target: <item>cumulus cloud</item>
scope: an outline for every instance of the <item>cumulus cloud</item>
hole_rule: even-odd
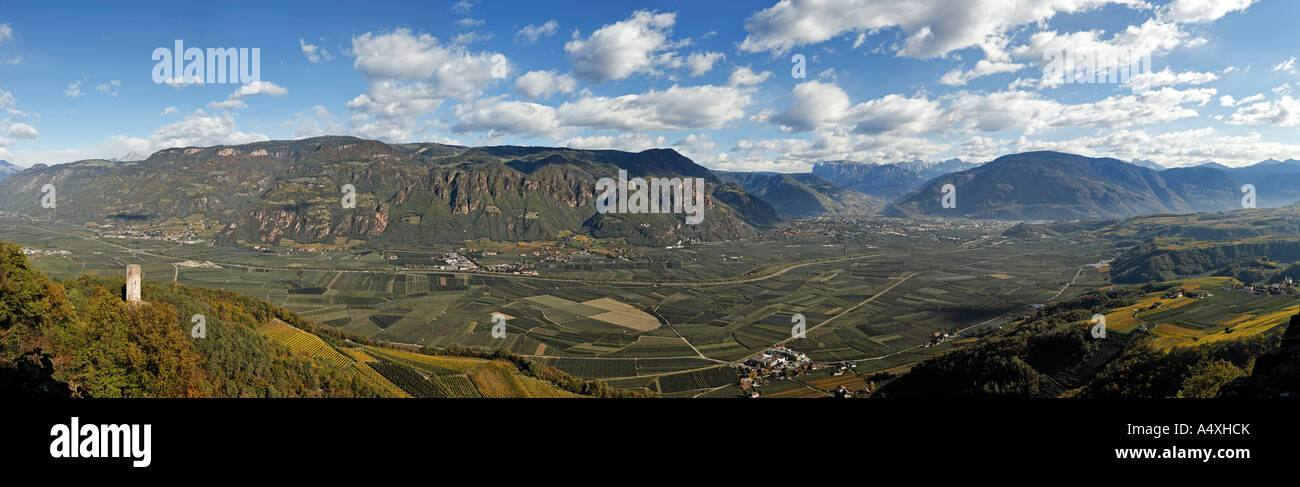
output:
[[[692,77],[702,75],[713,69],[713,65],[720,60],[725,59],[725,54],[717,52],[696,52],[687,56],[686,64]]]
[[[633,152],[638,152],[654,148],[661,148],[667,146],[667,139],[662,136],[652,137],[642,133],[627,132],[617,135],[597,135],[571,138],[560,143],[560,145],[575,149],[583,149],[602,150],[609,149]]]
[[[323,105],[315,105],[308,110],[294,114],[292,118],[285,122],[285,126],[293,129],[293,137],[296,139],[343,133],[343,126],[335,120],[334,116]]]
[[[1277,71],[1284,72],[1291,74],[1296,74],[1295,61],[1296,63],[1296,57],[1293,56],[1287,60],[1280,63],[1272,68],[1273,71]]]
[[[408,29],[400,28],[393,31],[379,34],[367,33],[352,38],[352,52],[355,57],[354,67],[373,80],[427,81],[432,90],[448,98],[466,98],[475,96],[499,77],[493,76],[494,58],[498,53],[482,52],[475,53],[460,45],[443,45],[433,36],[426,34],[415,35]]]
[[[456,25],[463,28],[470,28],[480,26],[486,24],[485,20],[481,19],[475,19],[470,17],[466,17],[456,21],[455,24]]]
[[[894,93],[855,105],[845,91],[831,82],[809,81],[797,85],[789,97],[789,105],[769,119],[783,131],[792,132],[828,130],[839,131],[850,130],[856,133],[914,135],[925,133],[940,134],[965,134],[1021,131],[1028,133],[1059,127],[1109,129],[1170,122],[1200,116],[1196,108],[1216,99],[1217,90],[1210,88],[1180,90],[1168,87],[1127,95],[1116,95],[1088,103],[1065,104],[1031,91],[1012,90],[989,93],[962,91],[933,99],[921,95],[909,97]]]
[[[652,131],[702,130],[721,129],[744,117],[746,107],[752,103],[752,90],[740,87],[706,85],[685,87],[674,85],[664,90],[655,90],[612,97],[587,95],[564,103],[557,107],[537,103],[509,100],[502,95],[459,104],[451,110],[457,120],[451,128],[456,133],[482,133],[493,139],[508,135],[562,139],[584,130],[641,133]],[[591,142],[604,139],[587,137],[568,140]]]
[[[1231,12],[1244,11],[1257,0],[1175,0],[1157,10],[1158,16],[1162,19],[1174,22],[1189,23],[1201,23],[1214,21]]]
[[[67,88],[64,93],[65,98],[76,98],[82,96],[81,89],[82,81],[81,80],[70,82]]]
[[[516,33],[515,38],[525,44],[532,44],[537,42],[540,38],[553,36],[558,31],[558,23],[553,19],[551,19],[541,25],[536,25],[530,24],[520,29]]]
[[[281,86],[269,81],[257,81],[243,85],[236,89],[225,100],[215,101],[208,104],[209,108],[221,110],[231,110],[247,108],[247,104],[243,101],[253,96],[261,95],[277,97],[287,94],[288,90]]]
[[[371,81],[367,91],[348,102],[346,106],[352,113],[348,124],[356,135],[394,142],[406,142],[414,140],[439,122],[427,118],[448,99],[467,101],[475,99],[488,87],[509,74],[509,60],[502,54],[491,52],[473,52],[462,44],[468,41],[463,38],[445,45],[429,34],[414,34],[408,29],[400,28],[389,32],[363,34],[352,38],[352,54],[356,57],[354,68],[362,72]]]
[[[1097,59],[1096,63],[1100,68],[1118,69],[1121,65],[1128,67],[1134,62],[1144,62],[1150,56],[1166,53],[1178,46],[1189,42],[1190,35],[1175,24],[1150,19],[1140,25],[1130,26],[1107,39],[1103,39],[1104,33],[1101,29],[1063,34],[1053,30],[1039,32],[1032,35],[1026,44],[1012,48],[1010,52],[1016,57],[1043,67],[1043,75],[1040,83],[1042,87],[1056,87],[1064,83],[1065,78],[1062,65],[1053,62],[1063,62],[1066,57],[1075,60]],[[1143,70],[1153,68],[1139,64],[1138,69]]]
[[[306,43],[304,39],[300,37],[300,47],[303,54],[310,63],[320,63],[329,61],[333,59],[333,55],[329,51],[322,47],[317,45]]]
[[[647,11],[637,11],[628,19],[603,26],[584,39],[575,31],[575,37],[564,45],[577,76],[596,83],[611,80],[619,80],[638,72],[651,73],[657,64],[674,62],[674,55],[664,51],[673,47],[669,39],[676,17],[674,13],[654,13]]]
[[[507,134],[529,137],[558,137],[563,132],[556,108],[535,103],[505,100],[503,95],[491,98],[458,105],[452,110],[457,122],[451,127],[454,133],[484,132],[489,138]]]
[[[270,140],[265,134],[244,132],[238,128],[234,116],[229,113],[218,115],[210,115],[202,110],[196,110],[179,121],[162,126],[146,138],[131,137],[124,135],[114,136],[111,141],[117,155],[129,151],[145,154],[149,154],[161,149],[181,147],[201,147],[219,145],[235,145]]]
[[[763,71],[759,73],[755,73],[749,66],[742,66],[736,68],[729,77],[727,83],[730,86],[745,87],[761,84],[773,75],[770,71]]]
[[[1200,85],[1212,82],[1219,78],[1219,74],[1212,72],[1197,72],[1193,71],[1174,73],[1168,66],[1164,70],[1141,73],[1130,78],[1129,85],[1135,89],[1146,89],[1155,87],[1185,85]]]
[[[1300,100],[1285,95],[1273,101],[1262,101],[1255,103],[1243,104],[1227,119],[1227,123],[1235,125],[1270,125],[1282,127],[1292,127],[1300,124]]]
[[[641,93],[612,97],[592,96],[565,103],[558,108],[558,112],[567,125],[582,127],[635,131],[720,129],[744,117],[746,107],[752,103],[752,90],[738,87],[706,85],[683,87],[675,84],[664,90],[651,90]]]
[[[4,131],[9,138],[16,139],[35,139],[40,137],[39,133],[33,126],[23,123],[6,121],[6,122],[0,125],[0,127],[7,125]]]
[[[920,58],[934,58],[965,48],[977,45],[1013,27],[1047,20],[1059,13],[1075,13],[1094,9],[1110,4],[1121,4],[1135,7],[1145,5],[1141,0],[973,0],[958,2],[917,2],[913,0],[843,0],[839,1],[784,0],[755,14],[746,20],[745,27],[749,34],[740,44],[741,50],[749,52],[769,51],[783,53],[800,46],[819,43],[848,32],[869,33],[896,27],[902,30],[905,38],[896,51],[897,55]]]
[[[1099,157],[1113,157],[1125,160],[1141,159],[1154,161],[1168,167],[1188,166],[1210,161],[1232,166],[1252,164],[1268,158],[1285,159],[1291,158],[1300,152],[1300,145],[1265,140],[1261,134],[1252,132],[1244,135],[1222,135],[1213,127],[1202,128],[1153,134],[1140,130],[1122,130],[1094,136],[1086,136],[1057,141],[1033,139],[1024,137],[1008,142],[1008,150],[1015,152],[1042,150],[1054,150]]]
[[[940,83],[950,86],[963,86],[973,79],[1000,73],[1012,73],[1024,69],[1024,64],[1005,62],[991,62],[986,59],[981,59],[976,64],[973,70],[965,71],[959,69],[955,69],[943,75],[940,79]]]
[[[515,90],[527,98],[532,100],[545,99],[559,93],[571,93],[576,89],[577,80],[567,74],[558,74],[555,70],[543,71],[529,71],[515,80]]]
[[[96,87],[96,90],[104,94],[114,97],[118,97],[118,89],[121,85],[121,80],[112,80],[101,84]]]

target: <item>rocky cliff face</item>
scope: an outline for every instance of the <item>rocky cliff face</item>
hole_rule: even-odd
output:
[[[484,237],[499,241],[549,239],[565,231],[609,237],[625,237],[634,243],[657,244],[688,238],[713,240],[746,237],[778,221],[771,206],[736,187],[724,186],[710,171],[671,150],[653,150],[636,153],[527,147],[462,147],[431,144],[393,145],[350,137],[325,137],[292,141],[277,141],[235,146],[167,149],[139,162],[88,161],[32,169],[0,183],[0,210],[16,211],[69,222],[151,222],[199,216],[222,223],[219,240],[274,244],[285,238],[299,243],[332,242],[339,238],[406,244],[451,243]],[[706,220],[698,225],[683,225],[683,215],[598,215],[595,209],[597,179],[616,176],[620,169],[641,177],[700,177],[707,181]],[[58,208],[43,209],[37,204],[43,184],[56,185]],[[344,207],[344,184],[355,190],[355,208]]]

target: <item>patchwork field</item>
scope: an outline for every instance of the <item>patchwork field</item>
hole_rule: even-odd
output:
[[[1076,242],[998,240],[995,230],[934,231],[935,239],[852,231],[832,245],[820,238],[723,242],[673,249],[645,249],[639,259],[621,264],[605,260],[540,267],[542,277],[398,270],[381,256],[386,252],[360,249],[314,252],[193,245],[148,241],[97,241],[76,228],[51,229],[0,223],[4,237],[35,248],[70,250],[71,256],[33,256],[36,267],[59,278],[85,274],[120,274],[127,263],[142,264],[146,279],[234,290],[284,306],[318,323],[379,340],[412,345],[499,348],[535,358],[579,377],[608,379],[621,386],[644,387],[683,396],[723,389],[720,377],[737,375],[728,366],[781,341],[819,361],[856,361],[863,370],[889,368],[917,361],[942,349],[921,348],[935,333],[997,326],[1028,307],[1110,285],[1105,274],[1081,267],[1105,258],[1106,250]],[[451,364],[414,363],[422,358],[365,350],[377,363],[357,354],[344,359],[366,363],[384,376],[403,373],[378,363],[394,363],[437,377],[450,370],[474,385],[473,376]],[[809,329],[806,338],[791,340],[791,318],[802,313]],[[498,340],[491,335],[493,313],[506,314],[507,337]],[[214,263],[213,267],[175,266],[185,260]],[[425,254],[399,253],[397,259],[426,260]],[[446,394],[454,385],[444,384],[424,392]],[[527,390],[525,381],[509,390]]]

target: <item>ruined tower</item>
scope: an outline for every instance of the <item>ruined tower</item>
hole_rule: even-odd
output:
[[[139,265],[132,264],[127,266],[127,273],[125,291],[125,300],[131,304],[141,304],[141,287],[142,271]]]

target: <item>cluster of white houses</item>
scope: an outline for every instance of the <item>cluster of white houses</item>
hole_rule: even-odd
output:
[[[806,354],[783,347],[773,347],[744,361],[743,364],[756,369],[767,369],[772,370],[790,367],[799,367],[811,363]]]

